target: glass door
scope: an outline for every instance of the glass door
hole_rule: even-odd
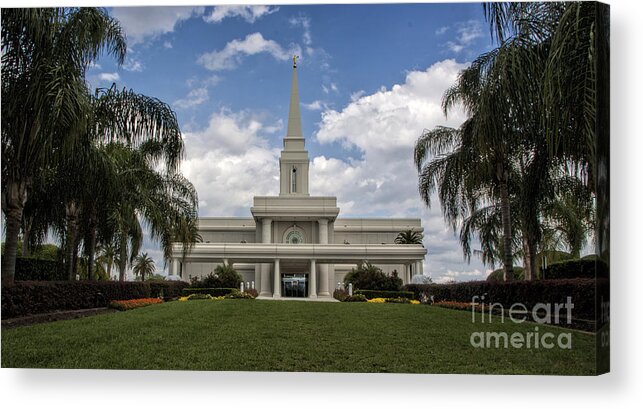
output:
[[[308,287],[307,278],[307,274],[282,274],[282,297],[290,297],[303,298],[307,297]]]

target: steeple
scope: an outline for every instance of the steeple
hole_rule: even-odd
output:
[[[287,133],[286,138],[303,138],[302,132],[300,112],[300,106],[298,92],[297,69],[297,56],[293,56],[293,69],[289,112]]]
[[[298,91],[297,70],[297,60],[298,56],[293,56],[293,69],[289,112],[287,133],[283,141],[284,145],[280,158],[280,196],[302,195],[309,196],[308,186],[309,178],[309,160],[307,151],[305,149],[305,141],[302,131]]]

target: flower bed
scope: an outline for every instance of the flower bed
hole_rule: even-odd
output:
[[[213,300],[236,299],[255,299],[257,295],[256,290],[252,290],[241,292],[235,289],[232,289],[233,291],[225,295],[213,296],[209,294],[205,293],[196,293],[181,297],[178,299],[179,301],[202,300]]]
[[[378,297],[379,298],[374,298],[367,300],[367,302],[372,303],[390,303],[409,304],[418,305],[421,303],[417,300],[413,300],[401,297],[390,298],[386,298]]]
[[[439,301],[432,304],[434,306],[445,308],[460,310],[472,310],[472,303],[468,302],[448,301]],[[480,304],[475,306],[476,311],[482,311]]]
[[[110,308],[112,308],[123,311],[137,308],[155,304],[159,304],[163,302],[163,300],[156,298],[140,298],[142,299],[120,300],[110,301]]]

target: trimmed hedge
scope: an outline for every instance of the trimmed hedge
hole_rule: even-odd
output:
[[[609,293],[609,280],[601,279],[565,279],[563,280],[550,280],[526,281],[498,282],[479,281],[450,284],[410,284],[403,286],[405,290],[413,292],[417,300],[424,293],[434,297],[434,302],[445,301],[472,302],[474,296],[485,296],[484,302],[488,304],[493,303],[499,303],[508,308],[515,303],[522,303],[530,310],[538,303],[552,304],[557,303],[565,303],[569,295],[574,305],[573,314],[574,319],[596,320],[596,297],[597,291]],[[481,302],[478,297],[477,301]]]
[[[140,282],[85,281],[19,281],[13,285],[3,286],[1,291],[2,319],[59,311],[107,307],[111,301],[158,297],[162,289],[164,297],[171,298],[179,294],[182,288],[186,287],[188,283],[180,282],[152,283]]]
[[[31,258],[16,257],[15,276],[15,280],[20,281],[42,280],[47,281],[66,280],[68,278],[63,265],[56,261]]]
[[[380,298],[406,298],[410,299],[414,298],[414,292],[410,291],[396,291],[374,290],[356,290],[353,294],[359,294],[364,295],[367,299]]]
[[[548,280],[553,279],[589,278],[608,277],[608,266],[604,261],[594,257],[590,257],[586,258],[568,260],[549,264],[544,272],[544,278]]]
[[[213,297],[225,296],[226,295],[239,290],[235,288],[196,288],[191,287],[187,288],[182,288],[182,296],[188,296],[194,294],[207,294]]]

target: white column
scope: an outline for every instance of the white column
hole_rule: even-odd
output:
[[[275,259],[274,264],[274,285],[273,298],[280,298],[281,296],[281,284],[280,263],[280,259]]]
[[[320,219],[318,220],[319,228],[319,240],[318,240],[320,244],[328,244],[328,220],[326,219]]]
[[[423,273],[423,260],[420,260],[418,266],[418,274],[422,275]]]
[[[316,264],[316,260],[312,259],[310,262],[309,286],[309,298],[317,298],[317,283]]]
[[[270,273],[269,264],[263,263],[260,265],[261,275],[261,281],[260,286],[261,288],[259,296],[264,297],[271,297],[272,293],[270,287]]]
[[[171,275],[178,275],[179,271],[179,263],[177,259],[173,257],[172,262],[172,267],[171,265],[172,271]]]
[[[262,263],[260,267],[261,271],[261,285],[260,283],[261,290],[259,295],[262,297],[271,297],[272,293],[270,287],[270,264],[266,263]],[[271,228],[272,220],[265,217],[262,221],[262,243],[271,243]]]
[[[328,264],[322,264],[318,267],[320,271],[319,296],[330,296],[329,287],[329,271]],[[328,219],[318,219],[319,229],[319,244],[328,244]]]
[[[264,218],[263,220],[262,218],[262,243],[271,243],[271,236],[272,230],[271,228],[272,220],[268,218]]]

